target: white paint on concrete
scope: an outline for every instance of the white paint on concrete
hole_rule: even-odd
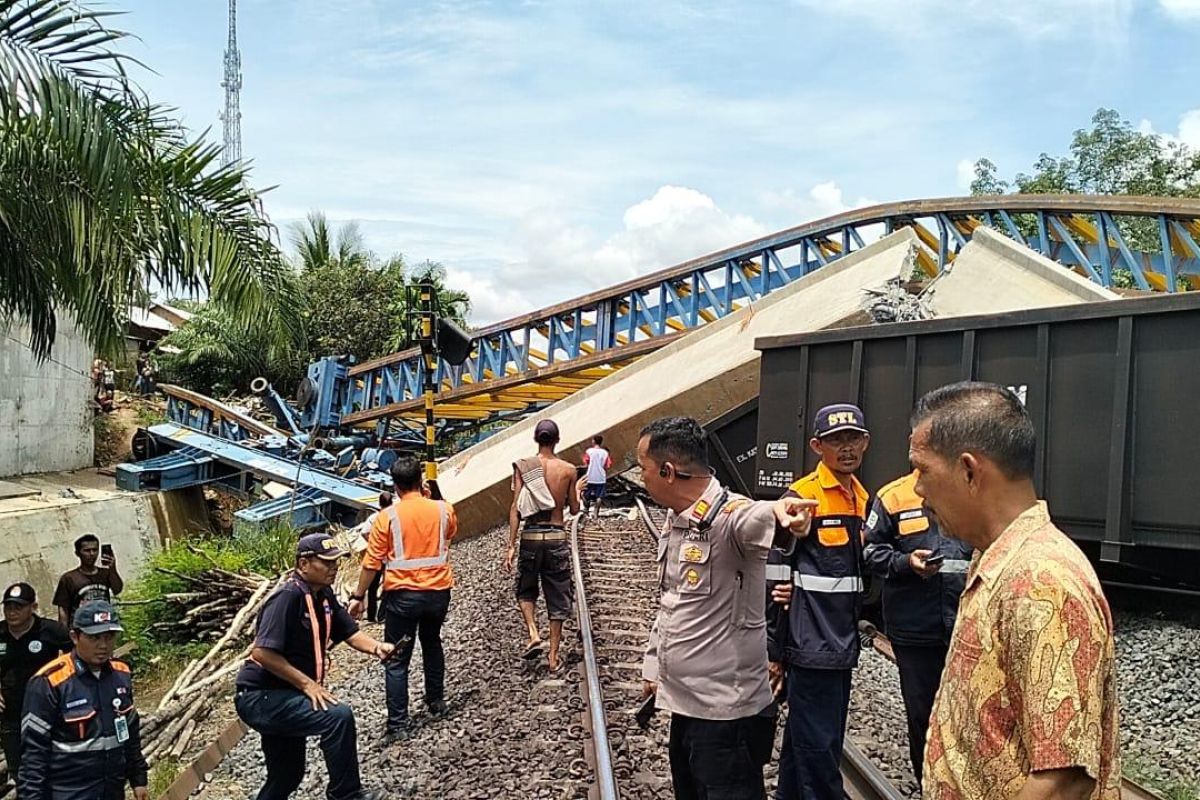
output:
[[[51,360],[39,362],[28,346],[29,331],[26,326],[0,323],[0,477],[33,473],[76,469],[92,465],[94,445],[93,438],[90,371],[93,351],[73,323],[61,318]]]
[[[971,240],[955,259],[949,271],[929,290],[939,317],[1001,312],[1086,302],[1120,299],[1119,295],[999,233],[981,226],[974,232]]]
[[[84,533],[95,533],[102,542],[112,544],[120,572],[127,582],[138,575],[149,554],[158,549],[160,541],[151,493],[128,493],[111,489],[112,479],[90,472],[22,477],[11,481],[37,493],[31,495],[0,500],[0,588],[20,579],[32,583],[37,593],[41,613],[47,617],[56,614],[51,603],[58,576],[79,565],[71,544]],[[62,496],[65,489],[73,496]]]

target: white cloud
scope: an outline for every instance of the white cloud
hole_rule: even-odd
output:
[[[530,279],[535,276],[576,277],[591,289],[600,288],[765,235],[767,228],[749,216],[725,212],[706,194],[691,188],[666,185],[659,188],[654,195],[627,208],[623,215],[623,228],[600,242],[588,229],[567,225],[554,213],[536,213],[528,216],[521,228],[522,245],[527,255],[526,263],[509,266],[513,273]]]
[[[1150,120],[1145,119],[1141,120],[1137,127],[1138,131],[1145,134],[1156,134],[1168,142],[1185,145],[1194,150],[1200,151],[1200,108],[1186,111],[1179,117],[1177,132],[1159,131],[1155,130]]]
[[[446,284],[450,288],[465,291],[471,299],[470,321],[473,326],[481,326],[509,318],[534,309],[534,304],[525,294],[510,287],[497,284],[492,275],[456,269],[447,269]]]
[[[1159,6],[1168,15],[1177,19],[1190,20],[1200,20],[1200,0],[1159,0]]]
[[[805,195],[799,195],[792,189],[765,192],[761,197],[763,205],[787,212],[794,220],[795,225],[842,213],[848,210],[878,204],[877,200],[861,196],[852,203],[846,201],[841,188],[834,180],[815,184]]]
[[[963,190],[969,190],[972,182],[975,180],[975,162],[970,159],[961,159],[956,166],[956,183],[959,188]]]

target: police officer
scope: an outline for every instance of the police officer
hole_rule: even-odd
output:
[[[806,530],[812,504],[796,500],[756,503],[728,491],[710,474],[702,430],[694,419],[678,417],[656,420],[641,431],[637,455],[646,488],[655,501],[670,510],[659,542],[660,610],[651,634],[643,669],[645,697],[657,692],[656,707],[672,712],[668,753],[675,796],[678,800],[758,800],[765,797],[762,770],[770,756],[774,735],[775,708],[769,683],[764,612],[767,554],[780,528]]]
[[[363,792],[361,785],[354,714],[348,705],[340,702],[323,684],[328,671],[330,643],[346,642],[351,648],[386,661],[394,648],[363,633],[338,601],[331,588],[337,576],[339,560],[348,554],[326,533],[312,533],[301,538],[297,545],[295,571],[269,596],[259,614],[254,644],[250,657],[237,674],[235,704],[240,719],[260,733],[267,776],[256,800],[285,800],[301,785],[305,771],[306,736],[318,736],[329,776],[327,800],[383,800],[383,792]]]
[[[926,731],[947,653],[973,548],[959,540],[942,535],[935,520],[925,510],[922,498],[915,493],[917,474],[913,471],[880,489],[866,523],[864,558],[869,570],[883,578],[883,622],[896,657],[909,734],[910,756],[917,782],[921,783]]]
[[[117,633],[123,630],[114,607],[106,601],[89,601],[76,609],[70,634],[75,650],[51,661],[38,671],[27,687],[21,725],[22,753],[17,796],[23,800],[50,798],[54,800],[123,800],[127,782],[137,800],[148,800],[148,767],[141,749],[139,716],[135,707],[131,675],[127,664],[111,658]]]
[[[787,663],[788,707],[787,734],[791,748],[796,791],[803,800],[841,800],[844,796],[839,766],[849,705],[852,669],[857,665],[860,647],[857,630],[863,584],[861,569],[862,531],[869,495],[855,476],[870,441],[862,410],[852,404],[837,404],[821,408],[815,416],[810,448],[821,458],[815,470],[794,483],[783,497],[805,498],[816,503],[810,532],[797,542],[787,558],[793,576],[785,659]]]
[[[39,617],[35,591],[29,583],[17,582],[6,588],[2,596],[4,620],[0,627],[0,738],[9,776],[15,782],[20,763],[20,721],[27,684],[36,672],[51,661],[72,649],[73,645],[67,629],[56,621]]]

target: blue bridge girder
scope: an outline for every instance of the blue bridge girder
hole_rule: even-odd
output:
[[[147,460],[117,465],[116,484],[126,490],[169,490],[213,482],[245,494],[255,480],[276,482],[292,487],[294,495],[259,503],[236,514],[240,519],[255,524],[288,515],[302,527],[324,521],[352,524],[360,511],[376,508],[380,488],[368,483],[348,479],[287,458],[170,422],[150,426],[147,430],[159,450],[171,451]]]
[[[1111,285],[1118,269],[1128,273],[1139,289],[1173,292],[1180,288],[1200,288],[1200,200],[1145,197],[1046,195],[1007,195],[908,201],[857,209],[781,232],[475,331],[470,358],[461,366],[437,362],[437,416],[446,419],[488,419],[531,403],[567,395],[577,387],[603,376],[605,370],[665,345],[672,337],[719,319],[900,227],[913,227],[922,244],[917,263],[931,276],[948,266],[979,225],[986,225],[1104,285]],[[322,407],[309,410],[302,422],[306,427],[320,418],[322,424],[363,427],[420,413],[423,362],[414,348],[358,365],[316,363],[309,367]],[[1134,249],[1125,230],[1133,219],[1154,228],[1157,251]]]

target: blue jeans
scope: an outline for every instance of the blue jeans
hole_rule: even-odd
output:
[[[398,728],[408,720],[409,712],[408,682],[410,665],[416,638],[420,639],[424,672],[424,700],[427,705],[444,699],[445,658],[440,633],[447,614],[450,600],[450,589],[425,591],[407,590],[393,590],[384,593],[383,604],[385,623],[385,641],[397,645],[398,652],[385,664],[385,683],[387,707],[387,729]]]
[[[786,737],[790,746],[795,796],[805,800],[843,800],[844,796],[840,767],[850,696],[852,669],[810,669],[790,666],[788,676],[788,713]],[[783,769],[787,759],[781,758],[780,786],[784,785]]]
[[[343,702],[322,711],[313,709],[311,701],[297,690],[283,689],[279,690],[242,690],[235,696],[235,705],[238,715],[247,725],[260,733],[267,774],[266,781],[257,795],[257,800],[285,800],[300,786],[305,774],[306,736],[318,736],[329,776],[329,785],[326,792],[327,800],[352,800],[362,794],[357,751],[355,720],[351,708]]]

